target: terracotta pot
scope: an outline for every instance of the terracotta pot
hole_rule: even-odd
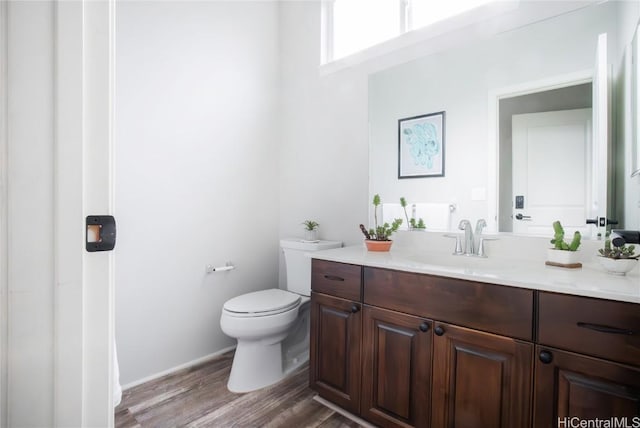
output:
[[[386,241],[369,240],[365,240],[365,243],[368,251],[373,251],[384,252],[389,251],[391,246],[392,246],[393,241],[390,240]]]

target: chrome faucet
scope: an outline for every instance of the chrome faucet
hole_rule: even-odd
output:
[[[469,220],[464,219],[460,221],[458,228],[464,231],[464,245],[459,249],[459,242],[457,239],[455,254],[462,254],[468,256],[473,256],[486,257],[484,250],[484,241],[485,239],[482,235],[482,231],[487,225],[485,219],[480,219],[477,221],[474,234],[471,224]]]
[[[464,230],[464,241],[463,254],[468,256],[470,255],[474,255],[474,240],[472,228],[470,221],[464,219],[460,221],[458,228],[461,230]]]

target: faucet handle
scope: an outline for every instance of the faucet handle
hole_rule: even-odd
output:
[[[484,251],[484,241],[485,241],[484,237],[480,237],[479,241],[476,254],[479,257],[487,257]]]
[[[444,237],[453,238],[457,239],[456,240],[455,245],[455,249],[453,253],[453,255],[462,255],[463,253],[461,239],[461,235],[459,234],[445,234]]]
[[[456,237],[455,249],[453,254],[455,255],[459,255],[463,254],[461,239],[461,238],[459,234],[457,234]]]
[[[480,257],[486,258],[487,256],[484,249],[484,242],[487,241],[491,241],[496,240],[499,238],[494,238],[480,237],[476,254],[479,258]]]

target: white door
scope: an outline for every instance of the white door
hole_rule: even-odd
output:
[[[0,248],[2,275],[0,331],[2,358],[0,401],[0,426],[113,426],[111,370],[113,346],[112,254],[108,253],[86,253],[84,217],[89,214],[112,214],[111,193],[111,148],[113,25],[113,0],[53,0],[40,2],[0,2],[1,104],[3,131],[0,135],[0,158],[2,166]]]
[[[591,151],[591,108],[516,115],[512,119],[512,131],[513,151],[512,155],[513,183],[513,232],[525,234],[552,235],[552,223],[558,219],[567,229],[588,231],[585,221],[588,214],[591,197]]]

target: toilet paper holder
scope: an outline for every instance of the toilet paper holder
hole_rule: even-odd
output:
[[[227,263],[223,266],[217,266],[217,267],[211,264],[206,265],[206,273],[211,273],[223,271],[227,271],[235,269],[235,266],[230,262],[225,262]]]

